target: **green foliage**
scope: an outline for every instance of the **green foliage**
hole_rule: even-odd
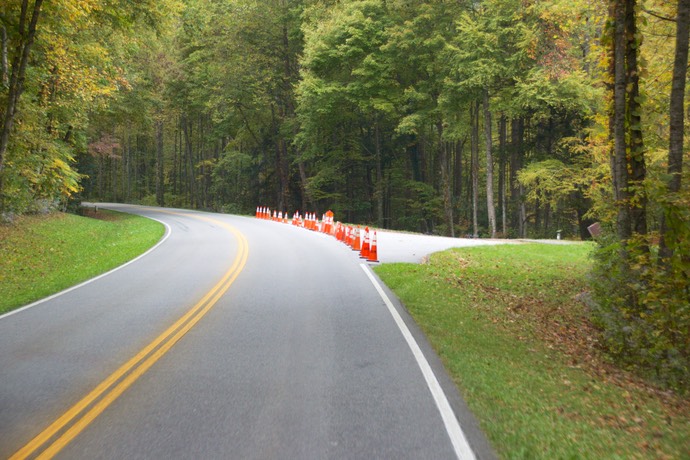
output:
[[[606,230],[596,253],[592,281],[595,297],[593,315],[603,331],[608,349],[618,362],[652,376],[662,384],[681,392],[688,392],[690,372],[690,311],[690,262],[689,257],[690,217],[687,181],[687,171],[680,177],[683,187],[671,194],[667,174],[669,163],[669,88],[674,55],[674,41],[666,38],[675,34],[675,21],[665,21],[664,17],[675,17],[677,5],[653,0],[646,6],[656,14],[638,14],[635,49],[639,54],[639,68],[627,69],[629,75],[640,75],[640,95],[629,100],[624,118],[610,108],[608,112],[597,116],[599,134],[592,133],[592,153],[595,169],[611,169],[592,189],[593,207],[589,214],[597,216]],[[615,39],[614,29],[609,26],[600,46],[610,47]],[[608,68],[614,58],[610,54],[599,63],[600,69]],[[609,131],[614,121],[619,121],[615,143]],[[625,80],[625,97],[634,89],[633,81]],[[601,80],[610,85],[616,75],[612,72]],[[613,93],[609,93],[607,102],[612,106]],[[626,19],[625,28],[632,27]],[[640,148],[644,138],[644,153]]]
[[[533,69],[523,78],[517,78],[511,103],[513,110],[531,112],[536,119],[548,119],[553,116],[553,112],[573,114],[585,118],[594,113],[600,103],[601,91],[597,89],[584,72],[573,72],[557,80],[550,77],[545,69]]]
[[[0,209],[19,213],[31,210],[35,201],[64,202],[80,190],[80,180],[84,177],[76,171],[75,159],[86,154],[90,127],[96,114],[110,109],[109,104],[138,81],[126,70],[134,51],[145,41],[138,39],[142,30],[154,30],[167,24],[165,18],[180,5],[173,0],[140,2],[92,0],[85,2],[69,0],[44,3],[37,26],[36,40],[32,49],[16,120],[10,138],[5,168],[1,169]],[[14,71],[16,46],[21,39],[17,26],[20,9],[17,1],[0,17],[0,21],[7,32],[9,72]],[[3,84],[0,88],[0,101],[5,109],[7,100],[7,87]]]
[[[403,206],[407,210],[403,215],[397,218],[396,222],[396,226],[406,230],[417,231],[426,227],[422,222],[430,222],[442,219],[443,213],[443,203],[442,198],[432,186],[418,181],[407,181],[405,185],[406,193]]]
[[[3,189],[0,193],[4,210],[17,213],[34,211],[43,206],[41,203],[53,203],[55,207],[60,207],[66,203],[69,198],[81,190],[79,182],[82,176],[74,169],[73,150],[71,146],[51,133],[40,128],[40,123],[46,120],[40,110],[25,104],[17,122],[25,127],[14,138],[11,147],[8,151],[3,171]]]
[[[538,201],[547,202],[556,207],[562,204],[569,196],[586,182],[587,178],[582,173],[580,168],[568,166],[559,160],[555,159],[551,159],[531,164],[519,171],[518,176],[518,180],[528,191],[526,196],[526,200],[533,203]]]

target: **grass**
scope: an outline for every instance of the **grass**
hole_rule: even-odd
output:
[[[404,303],[433,345],[500,457],[514,459],[572,459],[588,458],[607,459],[690,458],[690,405],[687,401],[656,389],[610,364],[599,350],[596,331],[587,320],[587,312],[579,299],[587,289],[585,277],[590,264],[588,256],[591,246],[527,244],[457,249],[433,255],[427,264],[385,264],[377,268],[377,273]]]
[[[0,225],[0,313],[7,312],[72,286],[120,265],[144,252],[158,241],[164,233],[164,227],[158,222],[132,215],[102,210],[98,212],[98,219],[58,213],[42,216],[22,216],[10,225]]]

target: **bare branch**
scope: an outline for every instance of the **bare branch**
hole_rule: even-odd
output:
[[[658,13],[652,11],[641,6],[641,10],[646,13],[658,19],[675,23],[677,19],[673,18],[670,18],[663,16]]]

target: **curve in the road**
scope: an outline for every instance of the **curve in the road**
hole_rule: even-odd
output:
[[[195,215],[194,218],[207,221],[225,228],[237,239],[239,249],[232,265],[219,282],[190,310],[158,337],[118,369],[25,446],[13,455],[9,460],[19,460],[34,456],[38,459],[51,458],[57,454],[123,393],[157,361],[171,349],[210,310],[230,287],[242,271],[248,258],[248,245],[245,236],[229,224],[205,216]],[[175,215],[175,212],[159,211]],[[59,436],[54,441],[50,442],[55,436]]]
[[[167,223],[149,216],[148,218],[156,221],[162,224],[165,228],[165,232],[162,238],[152,247],[143,253],[131,260],[108,271],[68,288],[19,308],[0,315],[0,319],[14,315],[36,306],[83,287],[122,269],[134,263],[143,258],[155,250],[164,243],[169,237],[171,233],[170,227]]]
[[[0,384],[0,456],[14,458],[47,458],[56,455],[66,458],[227,458],[229,453],[238,458],[495,458],[431,347],[399,302],[357,255],[323,235],[243,217],[154,208],[125,207],[126,212],[156,216],[169,224],[169,244],[137,264],[0,323],[2,348]]]

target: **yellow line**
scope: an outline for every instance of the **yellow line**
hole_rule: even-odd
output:
[[[189,311],[146,347],[102,382],[81,400],[69,409],[60,417],[8,460],[24,459],[28,457],[59,432],[97,399],[102,396],[101,400],[79,419],[52,444],[37,457],[41,459],[51,458],[70,442],[171,348],[209,311],[234,282],[245,266],[248,256],[248,245],[243,235],[231,226],[220,221],[200,216],[193,217],[215,223],[230,231],[238,240],[238,253],[232,265],[219,282]],[[108,392],[109,387],[121,379],[123,380]],[[142,362],[141,361],[157,348],[157,350]],[[126,378],[121,378],[130,371]]]

